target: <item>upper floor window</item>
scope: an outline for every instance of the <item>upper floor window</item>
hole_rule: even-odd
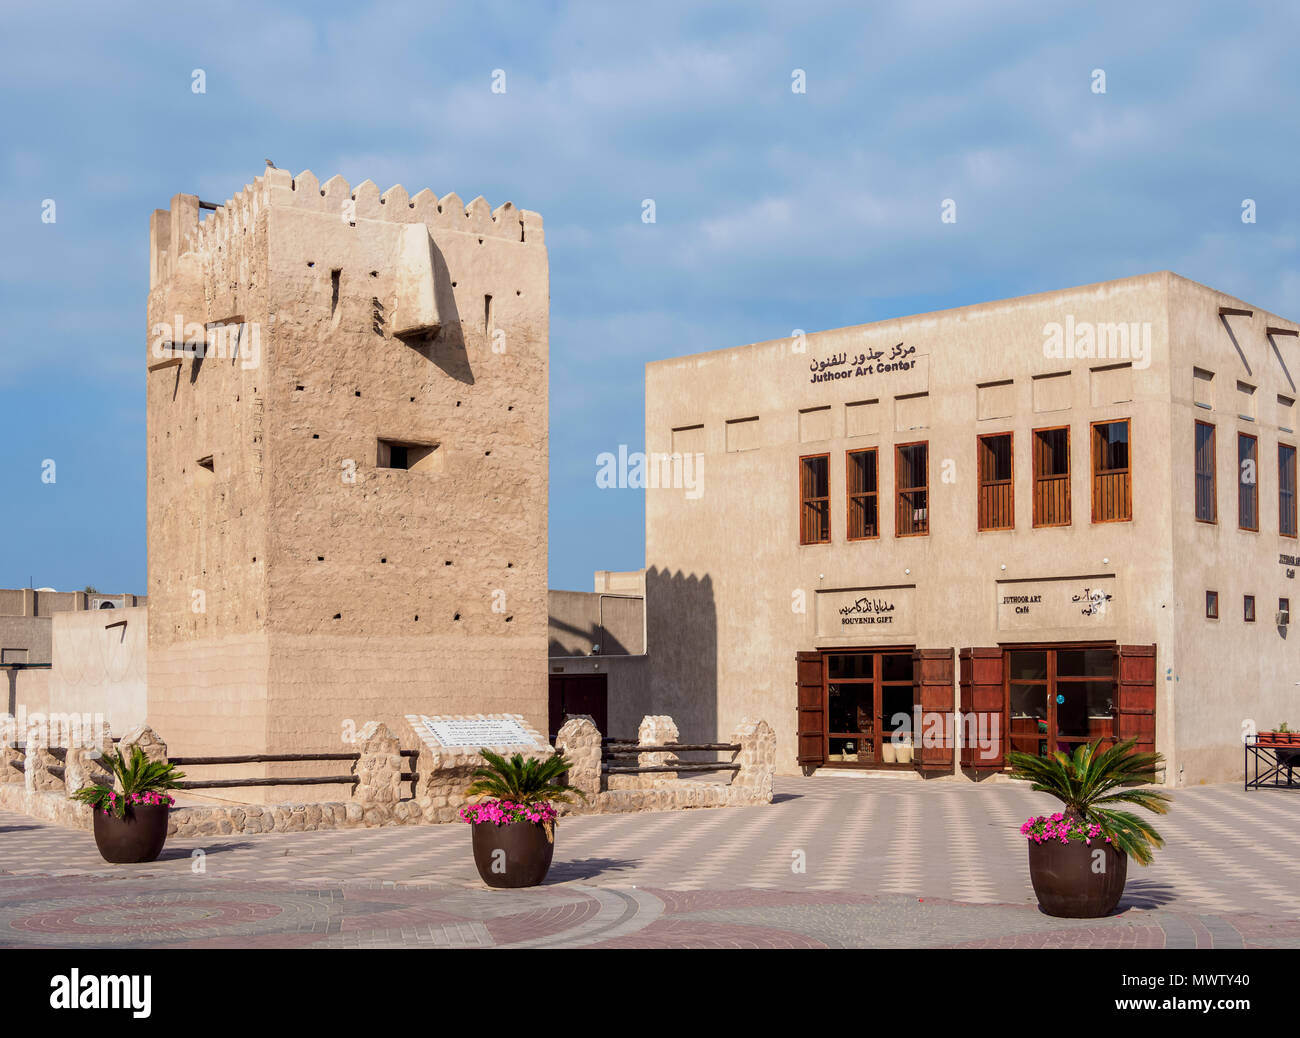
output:
[[[1126,420],[1093,423],[1092,428],[1092,518],[1093,522],[1126,521],[1131,519],[1130,422]]]
[[[1279,531],[1282,536],[1297,537],[1297,484],[1297,457],[1295,445],[1279,444]]]
[[[895,482],[897,494],[895,536],[925,535],[929,533],[928,496],[928,442],[913,443],[896,446],[896,467]]]
[[[829,454],[822,454],[800,458],[800,544],[828,543],[830,539],[829,506]]]
[[[1238,433],[1238,493],[1239,529],[1251,531],[1259,531],[1258,493],[1257,446],[1257,437],[1249,434]]]
[[[1195,427],[1195,514],[1198,521],[1213,523],[1217,522],[1216,455],[1216,430],[1212,424],[1196,421]]]
[[[853,540],[879,537],[877,448],[847,452],[847,491],[848,539]]]
[[[1068,426],[1033,430],[1033,526],[1067,526],[1071,521],[1070,468],[1070,431]]]
[[[979,436],[977,442],[978,480],[978,530],[1007,530],[1014,527],[1013,437],[1011,433]]]

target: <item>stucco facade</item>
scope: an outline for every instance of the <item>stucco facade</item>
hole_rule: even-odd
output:
[[[1299,719],[1295,637],[1274,622],[1280,598],[1295,597],[1294,569],[1278,563],[1282,554],[1297,554],[1296,539],[1280,534],[1278,444],[1295,445],[1296,324],[1170,273],[1161,273],[654,362],[646,368],[646,443],[651,458],[668,457],[646,504],[647,640],[653,664],[644,712],[670,714],[700,738],[714,738],[746,715],[768,718],[777,732],[779,771],[797,768],[796,654],[860,648],[951,652],[950,703],[960,703],[961,649],[1080,644],[1155,649],[1153,692],[1155,747],[1166,756],[1169,783],[1191,783],[1240,777],[1242,721],[1264,728]],[[1068,523],[1038,525],[1039,430],[1068,428]],[[977,438],[1010,432],[1010,529],[981,531],[982,471]],[[848,453],[875,448],[877,525],[874,536],[849,540]],[[1194,429],[1197,419],[1218,426],[1218,523],[1197,522]],[[1113,521],[1092,462],[1096,436],[1123,436],[1129,466],[1124,480],[1128,515]],[[804,545],[803,458],[827,456],[829,537]],[[1258,436],[1258,531],[1237,528],[1236,432]],[[899,501],[900,445],[926,445],[925,490]],[[1220,620],[1205,617],[1205,591],[1219,591]],[[1243,595],[1255,595],[1257,622],[1243,622]]]
[[[148,372],[149,721],[180,754],[335,751],[352,726],[376,719],[396,729],[407,713],[516,712],[541,726],[546,713],[546,632],[548,271],[541,218],[511,206],[391,189],[272,170],[216,208],[183,194],[151,218]]]

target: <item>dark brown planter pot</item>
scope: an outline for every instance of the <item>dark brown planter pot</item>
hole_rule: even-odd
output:
[[[1127,869],[1127,854],[1100,839],[1090,846],[1080,841],[1047,840],[1042,843],[1028,842],[1030,878],[1041,908],[1048,915],[1072,918],[1093,918],[1108,915],[1116,908],[1125,888]],[[1094,852],[1100,850],[1105,856],[1099,859],[1101,871],[1094,871]]]
[[[169,804],[155,805],[131,805],[123,819],[99,810],[93,810],[93,831],[98,850],[105,861],[112,863],[138,863],[155,861],[165,845],[168,828]]]
[[[481,878],[488,886],[496,888],[514,888],[538,885],[545,879],[552,861],[554,846],[540,823],[521,821],[498,826],[490,823],[472,823],[472,841],[475,863]]]

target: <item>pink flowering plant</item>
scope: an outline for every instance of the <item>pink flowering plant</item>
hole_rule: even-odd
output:
[[[1021,827],[1020,832],[1033,842],[1042,843],[1055,840],[1064,843],[1072,841],[1082,842],[1090,846],[1096,839],[1106,843],[1112,842],[1110,836],[1105,834],[1100,822],[1085,823],[1076,818],[1068,817],[1060,811],[1050,816],[1030,817]]]
[[[459,814],[461,820],[471,824],[493,824],[498,826],[511,824],[517,822],[530,822],[544,824],[553,822],[558,815],[554,806],[546,802],[522,804],[507,800],[488,800],[461,808]]]
[[[1153,859],[1153,848],[1163,847],[1165,841],[1150,823],[1129,811],[1115,809],[1115,805],[1133,805],[1161,815],[1168,811],[1170,795],[1148,787],[1157,781],[1156,770],[1164,760],[1159,753],[1135,752],[1136,741],[1131,739],[1102,750],[1102,741],[1077,746],[1072,755],[1058,750],[1044,757],[1014,751],[1008,755],[1013,777],[1031,782],[1034,790],[1050,793],[1063,804],[1064,810],[1053,815],[1030,817],[1021,827],[1021,833],[1034,843],[1079,841],[1090,845],[1098,841],[1115,846],[1143,866]]]
[[[167,791],[177,787],[184,774],[176,770],[170,762],[151,761],[138,745],[132,745],[129,760],[118,749],[103,753],[100,763],[113,777],[110,784],[92,784],[77,790],[72,798],[90,805],[93,809],[122,819],[136,806],[172,806],[175,800]]]
[[[475,780],[466,792],[466,796],[487,796],[485,800],[462,808],[459,813],[460,820],[472,824],[508,825],[517,821],[540,824],[552,840],[557,813],[554,804],[572,802],[574,794],[585,799],[583,791],[562,784],[563,777],[573,765],[559,752],[546,759],[527,758],[517,753],[508,759],[483,747],[479,752],[486,763],[474,772]]]

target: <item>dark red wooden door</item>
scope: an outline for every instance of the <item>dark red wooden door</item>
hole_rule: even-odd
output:
[[[549,735],[552,743],[569,715],[590,715],[602,735],[608,735],[608,703],[607,674],[579,675],[551,674],[549,686]]]
[[[796,657],[797,699],[797,751],[798,763],[807,771],[824,765],[826,761],[825,693],[822,656],[817,652],[798,652]]]

